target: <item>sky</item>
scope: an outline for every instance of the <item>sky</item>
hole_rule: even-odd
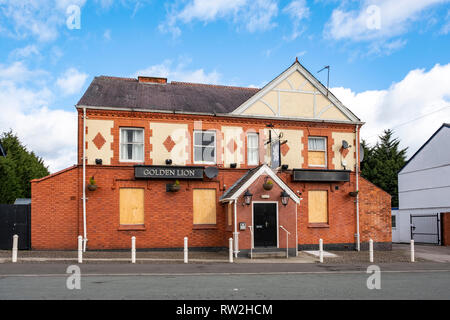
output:
[[[290,66],[296,58],[325,85],[327,80],[326,71],[317,72],[325,66],[330,65],[330,90],[365,123],[360,136],[373,145],[384,129],[392,128],[410,157],[444,122],[450,122],[450,0],[365,0],[361,1],[307,0],[179,0],[172,1],[140,0],[0,0],[0,133],[12,129],[28,148],[44,159],[52,173],[76,163],[76,104],[94,77],[101,75],[132,77],[139,75],[168,77],[168,81],[181,81],[253,87],[262,87]]]

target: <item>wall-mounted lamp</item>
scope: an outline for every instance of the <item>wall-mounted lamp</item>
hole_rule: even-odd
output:
[[[284,206],[288,205],[289,199],[290,198],[288,193],[284,190],[281,193],[281,201]]]
[[[170,159],[166,159],[165,162],[166,165],[171,165],[172,164],[172,160]]]
[[[281,167],[282,171],[284,171],[288,169],[288,165],[287,164],[283,164]]]
[[[253,194],[247,189],[247,190],[244,194],[244,201],[245,205],[250,205],[252,198]]]
[[[95,164],[98,165],[102,165],[102,159],[95,159]]]
[[[237,163],[230,163],[230,168],[236,168],[237,167]]]

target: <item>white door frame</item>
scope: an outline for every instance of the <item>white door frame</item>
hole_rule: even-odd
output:
[[[277,242],[277,248],[279,248],[279,220],[278,213],[279,215],[278,205],[278,201],[252,201],[252,205],[251,203],[252,209],[252,225],[253,233],[251,241],[252,249],[254,249],[254,235],[256,230],[254,227],[254,204],[257,203],[264,203],[262,204],[275,203],[276,205],[276,222],[277,228],[276,233],[277,231],[277,238],[276,236]]]

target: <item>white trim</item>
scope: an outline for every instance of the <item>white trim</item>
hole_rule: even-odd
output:
[[[279,210],[278,201],[252,201],[251,205],[252,207],[252,221],[253,235],[253,239],[251,239],[251,240],[253,244],[253,250],[254,248],[254,237],[256,229],[255,227],[254,229],[254,204],[257,203],[267,204],[268,203],[275,203],[276,205],[276,215],[277,237],[276,235],[277,243],[277,248],[279,248]]]
[[[217,134],[216,130],[194,130],[193,132],[192,151],[192,159],[194,164],[216,164],[217,162]],[[195,158],[195,147],[206,147],[202,145],[196,145],[195,142],[195,134],[200,132],[203,133],[213,133],[214,137],[214,160],[213,162],[209,161],[196,161]],[[212,147],[210,146],[205,146],[208,147]]]
[[[271,105],[262,99],[258,100],[260,101],[264,104],[271,110],[274,115],[278,115],[277,114],[273,109]]]
[[[145,161],[145,129],[141,127],[119,127],[119,162],[124,163],[144,163]],[[143,139],[142,143],[143,147],[143,159],[141,160],[123,159],[122,156],[122,130],[138,130],[142,131],[143,135]],[[134,144],[141,144],[139,143],[131,143]],[[128,144],[130,143],[125,143]]]
[[[240,106],[234,110],[231,114],[240,114],[250,107],[254,103],[262,98],[266,94],[273,89],[283,81],[294,72],[297,71],[309,81],[316,89],[330,100],[351,122],[359,122],[360,120],[348,109],[332,94],[330,94],[329,90],[324,86],[302,66],[299,62],[295,62],[292,66],[287,69],[277,77],[270,82],[254,95],[251,97]],[[314,94],[314,92],[300,90],[294,92],[299,92],[310,93]],[[281,88],[276,90],[282,90]]]
[[[219,202],[225,202],[238,199],[240,195],[252,185],[256,180],[260,176],[264,173],[266,174],[285,191],[287,192],[292,200],[298,204],[300,203],[300,199],[276,174],[265,164],[259,168],[257,172],[253,174],[253,176],[236,191],[234,193],[231,197],[222,200]]]

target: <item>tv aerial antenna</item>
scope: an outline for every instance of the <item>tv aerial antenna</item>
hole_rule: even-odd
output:
[[[329,84],[330,70],[330,66],[328,65],[326,66],[325,66],[320,70],[316,73],[319,73],[325,69],[327,69],[328,72],[327,77],[327,94],[328,96],[329,88]]]

